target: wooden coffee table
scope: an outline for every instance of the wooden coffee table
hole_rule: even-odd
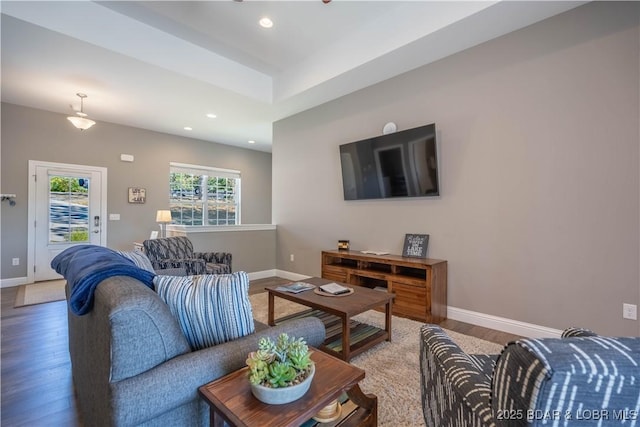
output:
[[[351,410],[347,411],[348,404],[343,404],[343,413],[336,425],[343,426],[377,426],[377,396],[367,395],[362,392],[358,384],[365,376],[365,371],[320,351],[314,351],[311,357],[316,367],[316,374],[313,379],[309,391],[301,398],[291,403],[280,405],[271,405],[260,402],[252,395],[248,378],[248,367],[243,368],[199,388],[199,394],[210,407],[210,422],[212,426],[223,426],[224,422],[232,426],[285,426],[316,425],[311,419],[321,409],[347,392]]]
[[[341,284],[353,288],[354,293],[346,296],[325,296],[316,294],[312,289],[296,294],[278,290],[274,287],[267,287],[268,295],[268,323],[272,326],[278,323],[289,319],[313,315],[318,317],[325,323],[326,333],[326,338],[320,349],[341,359],[348,362],[351,358],[363,352],[382,341],[391,341],[392,329],[392,303],[394,295],[387,292],[370,289],[365,287],[353,286]],[[312,308],[309,310],[283,317],[276,320],[274,310],[276,296]],[[352,320],[353,316],[379,307],[384,307],[385,313],[385,329],[380,329],[376,327]],[[310,278],[302,281],[319,286],[333,281],[320,278]]]

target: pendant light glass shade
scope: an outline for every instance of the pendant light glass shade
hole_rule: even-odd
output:
[[[93,126],[96,122],[92,120],[82,117],[74,116],[70,116],[66,118],[77,128],[81,130],[85,130],[88,129]]]
[[[81,99],[81,107],[80,111],[76,112],[77,116],[70,116],[66,118],[77,128],[81,130],[86,130],[93,126],[96,122],[90,119],[86,118],[87,114],[83,110],[83,101],[87,96],[86,94],[79,93],[75,94]]]

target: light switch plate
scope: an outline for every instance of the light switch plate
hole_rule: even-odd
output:
[[[624,303],[623,306],[623,318],[626,319],[633,320],[637,320],[637,305]]]

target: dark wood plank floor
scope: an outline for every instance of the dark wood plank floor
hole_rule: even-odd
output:
[[[82,426],[77,413],[71,378],[68,346],[66,301],[62,301],[17,308],[13,306],[18,287],[2,289],[0,293],[1,305],[1,340],[0,344],[1,364],[0,378],[1,386],[1,426],[14,427],[26,426],[33,427],[43,426],[68,427]],[[502,344],[519,337],[509,334],[447,319],[440,326],[465,334]],[[284,283],[288,281],[277,277],[251,281],[251,294],[263,292],[265,287]]]

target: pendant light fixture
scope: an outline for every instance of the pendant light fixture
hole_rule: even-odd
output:
[[[66,118],[77,128],[81,130],[86,130],[93,126],[96,122],[87,118],[87,114],[83,110],[83,101],[87,96],[86,94],[80,93],[75,94],[81,99],[81,110],[76,112],[76,116],[70,116]]]

